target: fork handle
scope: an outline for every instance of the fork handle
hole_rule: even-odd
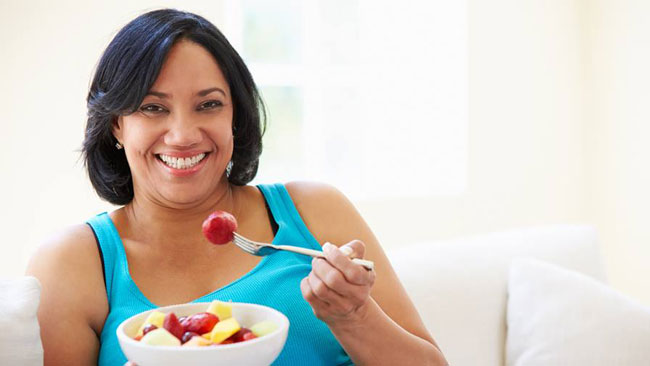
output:
[[[354,258],[350,260],[353,262],[362,266],[368,270],[373,270],[374,268],[374,262],[367,260],[358,258]]]
[[[307,255],[312,257],[325,258],[325,254],[321,251],[320,251],[299,247],[280,245],[275,246],[280,249],[297,253]],[[374,270],[374,262],[367,260],[357,258],[353,258],[351,261],[364,267],[368,270]]]

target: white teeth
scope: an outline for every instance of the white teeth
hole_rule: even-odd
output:
[[[205,152],[192,157],[180,158],[172,157],[167,155],[161,154],[159,156],[162,161],[167,165],[173,168],[178,169],[187,169],[192,167],[198,164],[206,155]]]

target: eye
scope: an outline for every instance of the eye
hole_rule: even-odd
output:
[[[147,113],[150,113],[155,114],[165,112],[166,110],[165,108],[159,105],[153,104],[147,104],[149,105],[144,105],[140,107],[140,111]]]
[[[201,111],[202,110],[206,110],[215,109],[219,107],[223,106],[223,103],[219,101],[215,100],[210,100],[212,101],[207,101],[201,104],[197,109]]]

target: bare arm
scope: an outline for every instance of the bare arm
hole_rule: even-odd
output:
[[[30,261],[26,273],[39,279],[42,289],[38,315],[44,352],[44,365],[96,365],[99,351],[99,336],[108,311],[108,306],[103,279],[101,260],[91,229],[84,224],[70,229],[39,248]]]
[[[312,306],[317,316],[327,324],[356,365],[448,365],[443,355],[424,325],[374,235],[353,206],[339,191],[326,185],[307,183],[288,183],[287,188],[305,222],[320,243],[330,242],[336,245],[349,247],[356,256],[362,256],[375,262],[375,272],[369,272],[351,262],[342,251],[336,248],[324,248],[328,260],[314,260],[312,272],[301,284],[303,295]]]

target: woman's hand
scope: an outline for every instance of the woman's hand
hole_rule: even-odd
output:
[[[316,257],[312,262],[312,270],[308,276],[301,281],[301,290],[303,296],[313,309],[316,317],[330,325],[343,322],[348,323],[363,319],[365,307],[368,303],[370,298],[370,292],[375,280],[375,272],[367,270],[362,266],[352,262],[350,258],[363,258],[365,251],[365,245],[360,240],[354,240],[338,248],[330,243],[323,244],[323,249],[326,259]]]

